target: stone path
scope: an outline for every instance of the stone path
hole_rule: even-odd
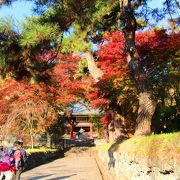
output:
[[[24,172],[21,176],[21,180],[102,180],[102,177],[98,168],[96,161],[93,157],[90,157],[88,153],[82,152],[82,150],[78,148],[78,153],[76,149],[72,149],[71,151],[66,154],[66,157],[58,159],[54,161],[40,166],[28,171]]]

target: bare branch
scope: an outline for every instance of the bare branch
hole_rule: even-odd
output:
[[[171,13],[170,8],[169,0],[165,0],[165,2],[167,6],[168,13],[170,17],[170,21],[169,22],[171,23],[171,27],[173,34],[175,32],[176,28],[176,24],[173,18]]]
[[[180,5],[178,1],[176,0],[175,1],[176,3],[179,9],[180,9]]]

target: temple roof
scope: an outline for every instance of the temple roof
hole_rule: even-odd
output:
[[[88,104],[85,104],[78,103],[71,105],[70,109],[71,107],[71,114],[74,115],[99,115],[100,113],[100,112],[97,108],[96,110],[91,108]]]

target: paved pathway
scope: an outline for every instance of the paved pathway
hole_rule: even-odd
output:
[[[58,159],[52,162],[40,166],[28,171],[24,172],[21,176],[21,180],[102,180],[102,177],[99,171],[98,167],[94,158],[89,156],[83,156],[85,157],[77,156],[78,155],[72,156],[71,155],[66,157]]]

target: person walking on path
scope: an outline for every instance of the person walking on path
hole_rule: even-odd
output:
[[[11,166],[11,158],[8,151],[9,151],[7,147],[3,147],[4,154],[4,158],[3,156],[2,161],[0,161],[0,171],[1,173],[0,180],[4,179],[5,180],[15,180],[15,176],[16,170],[15,165],[13,166]]]
[[[27,158],[25,149],[23,147],[23,141],[21,140],[19,140],[15,142],[15,151],[16,149],[15,155],[17,152],[17,156],[21,159],[17,162],[16,169],[17,167],[16,176],[16,180],[20,180],[21,173],[23,172]]]

